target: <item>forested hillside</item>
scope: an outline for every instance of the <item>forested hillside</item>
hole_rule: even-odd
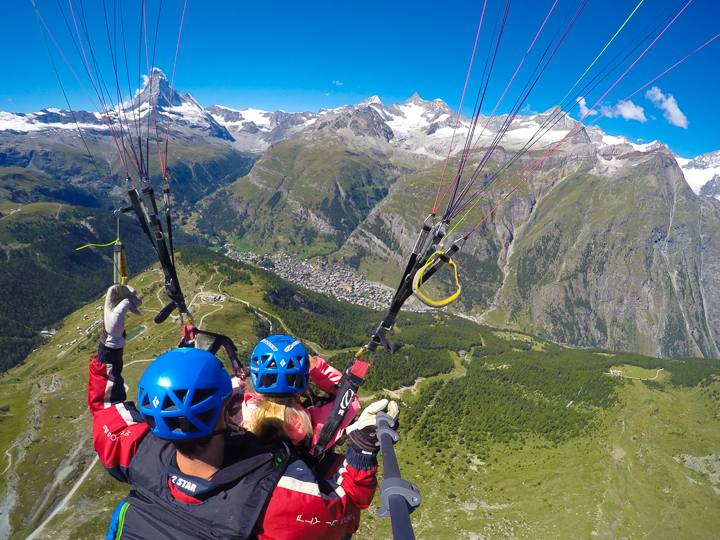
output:
[[[708,469],[719,438],[717,410],[720,405],[719,362],[694,358],[666,360],[609,351],[567,349],[528,335],[503,332],[446,314],[402,314],[390,339],[404,346],[395,355],[379,352],[361,394],[363,401],[391,393],[401,404],[401,443],[396,447],[403,474],[420,486],[424,503],[412,519],[420,539],[467,538],[469,533],[501,538],[570,538],[580,529],[619,537],[635,530],[649,531],[660,511],[674,513],[674,524],[654,538],[705,537],[719,525],[720,506]],[[2,426],[0,452],[8,456],[7,471],[0,484],[12,539],[22,538],[42,525],[54,509],[61,509],[39,532],[37,538],[99,539],[115,506],[128,490],[94,464],[84,387],[89,362],[101,328],[79,335],[76,328],[102,316],[100,295],[64,320],[57,334],[19,366],[11,369],[0,379]],[[208,330],[226,333],[237,343],[243,361],[259,338],[278,332],[294,333],[340,368],[378,322],[382,313],[327,298],[284,281],[269,272],[231,260],[203,248],[188,245],[178,252],[181,282],[196,321]],[[153,316],[166,303],[158,270],[141,271],[131,282],[143,298],[142,316],[129,316],[124,375],[132,398],[139,377],[151,359],[177,345],[180,334],[175,322],[154,325]],[[372,511],[364,512],[359,539],[389,538],[389,525]],[[611,494],[644,492],[628,514]],[[610,367],[646,380],[609,376]],[[62,508],[57,505],[73,486],[78,489]],[[202,297],[220,295],[218,302],[205,302]],[[563,504],[573,512],[566,519]],[[607,481],[616,487],[606,492]]]
[[[0,221],[0,291],[0,322],[5,330],[0,338],[0,372],[5,371],[24,359],[31,350],[42,344],[45,338],[39,336],[40,331],[55,324],[103,291],[112,272],[112,247],[75,249],[90,243],[106,244],[116,239],[116,220],[109,210],[81,207],[60,203],[39,202],[24,205]],[[135,220],[123,217],[121,221],[121,233],[126,244],[130,271],[135,274],[153,261],[153,253]]]

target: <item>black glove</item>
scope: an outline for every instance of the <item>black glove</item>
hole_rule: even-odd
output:
[[[363,410],[358,420],[346,428],[346,433],[355,447],[364,453],[369,453],[374,454],[379,451],[376,421],[377,413],[381,412],[385,412],[395,420],[397,420],[399,413],[399,409],[397,403],[386,399],[382,399],[371,404]]]

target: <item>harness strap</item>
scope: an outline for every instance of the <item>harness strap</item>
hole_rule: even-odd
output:
[[[248,376],[248,372],[244,367],[240,361],[237,354],[237,348],[232,340],[227,336],[199,329],[193,325],[183,325],[183,336],[178,346],[179,348],[188,347],[195,347],[198,334],[215,338],[207,351],[215,355],[221,347],[223,347],[231,363],[235,375],[241,380],[245,380]]]
[[[148,199],[152,210],[148,210],[136,187],[132,187],[128,192],[131,202],[131,208],[135,213],[143,230],[150,240],[161,266],[164,276],[166,292],[171,301],[155,318],[155,323],[160,323],[167,319],[171,312],[176,308],[181,315],[188,313],[183,294],[177,276],[174,263],[174,254],[168,248],[162,226],[157,217],[157,206],[155,200],[153,187],[149,186],[142,188],[142,194]],[[169,209],[167,205],[170,201],[166,193],[166,217],[169,228],[170,225]],[[122,211],[129,211],[129,208]]]
[[[316,459],[321,459],[327,446],[334,438],[340,429],[343,421],[359,389],[365,381],[364,376],[370,366],[369,363],[359,360],[357,355],[351,368],[347,370],[340,382],[340,386],[333,402],[333,406],[325,423],[320,433],[317,443],[313,446],[312,453]]]

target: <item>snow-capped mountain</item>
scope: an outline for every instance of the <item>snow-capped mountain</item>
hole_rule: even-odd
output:
[[[236,141],[236,147],[243,151],[258,153],[262,153],[274,142],[291,137],[297,133],[317,119],[318,114],[309,112],[301,113],[290,113],[280,110],[273,113],[250,108],[240,111],[217,105],[213,105],[206,110],[218,124],[224,126]]]
[[[190,94],[183,94],[171,89],[164,73],[155,67],[134,98],[107,112],[69,111],[51,108],[34,113],[18,113],[0,112],[0,140],[17,135],[33,138],[37,132],[52,132],[63,139],[76,137],[76,121],[81,129],[109,136],[108,124],[117,132],[122,124],[138,122],[154,111],[161,139],[170,116],[171,137],[189,139],[202,136],[206,141],[220,139],[232,144],[237,151],[261,155],[276,142],[296,137],[315,138],[330,134],[352,139],[355,143],[384,151],[401,152],[411,157],[432,162],[445,159],[449,149],[452,156],[461,153],[472,124],[466,116],[456,114],[440,99],[425,101],[416,93],[403,103],[385,105],[377,95],[358,103],[312,112],[291,113],[281,110],[272,112],[253,109],[237,110],[218,105],[205,108]],[[509,126],[505,125],[509,115],[500,115],[490,118],[480,115],[473,136],[476,156],[499,137],[502,150],[514,152],[531,141],[534,150],[549,149],[565,138],[578,122],[563,112],[552,109],[540,114],[518,115]],[[609,136],[597,125],[575,130],[571,141],[566,141],[561,150],[576,145],[587,145],[586,150],[621,155],[634,151],[648,152],[663,146],[659,141],[639,145],[621,136]],[[720,190],[713,187],[720,184],[720,150],[691,160],[675,157],[694,193],[720,197]],[[702,188],[714,181],[714,185]]]
[[[158,131],[167,125],[167,115],[172,116],[171,129],[176,130],[184,128],[203,131],[205,135],[231,141],[233,140],[226,128],[218,124],[212,116],[189,93],[184,95],[170,89],[167,78],[161,70],[153,68],[151,77],[146,77],[143,87],[133,99],[121,105],[107,103],[107,110],[102,109],[94,112],[79,110],[73,112],[54,108],[48,108],[36,113],[18,113],[0,112],[0,132],[9,131],[20,133],[59,130],[91,129],[109,133],[111,128],[117,135],[124,130],[130,130],[136,125],[145,124],[146,116],[152,112],[151,103],[155,109],[155,120],[158,124]]]
[[[156,150],[155,137],[163,147],[169,126],[168,172],[178,187],[176,197],[192,202],[250,170],[257,157],[240,152],[233,146],[235,141],[226,128],[218,123],[198,102],[192,95],[172,91],[163,72],[155,68],[134,97],[125,99],[121,104],[110,104],[107,111],[72,111],[50,108],[32,114],[0,112],[0,167],[19,167],[41,172],[59,180],[96,190],[98,194],[122,197],[124,190],[119,186],[127,176],[136,177],[146,173],[152,176],[161,172],[161,151]],[[144,137],[149,137],[148,146],[140,148],[134,135],[141,128]]]
[[[335,109],[322,109],[317,112],[290,113],[280,110],[272,112],[249,108],[242,111],[214,105],[206,109],[216,121],[231,133],[239,150],[247,152],[263,153],[275,142],[293,137],[319,135],[332,131],[372,141],[388,149],[403,151],[415,156],[433,161],[445,159],[452,143],[451,156],[461,153],[471,125],[470,119],[463,115],[458,116],[440,98],[428,102],[415,94],[402,104],[384,105],[378,96],[373,96],[357,104],[345,105]],[[525,116],[519,114],[509,126],[504,126],[509,115],[500,115],[490,118],[480,115],[473,137],[476,150],[485,149],[500,135],[500,147],[506,150],[517,151],[532,139],[532,148],[537,150],[548,149],[564,139],[578,122],[561,111],[551,109],[543,113]],[[613,146],[615,153],[647,152],[666,146],[658,141],[641,144],[633,143],[625,137],[608,135],[599,126],[590,126],[575,131],[571,141],[564,142],[563,149],[574,144],[591,144],[597,151]],[[704,180],[696,187],[693,182],[700,167],[710,167],[705,160],[683,171],[691,171],[688,181],[695,192],[699,194],[700,187],[713,177],[704,170],[698,173]],[[677,159],[681,167],[690,160]],[[718,167],[720,173],[720,158],[716,158]]]
[[[439,99],[427,101],[415,94],[402,104],[384,105],[378,96],[373,96],[355,105],[345,105],[335,109],[322,109],[317,112],[288,113],[280,110],[273,113],[256,109],[236,110],[216,105],[207,109],[218,123],[226,127],[243,151],[264,151],[274,142],[304,133],[310,134],[331,131],[344,131],[351,135],[383,139],[389,147],[432,159],[444,159],[452,142],[452,155],[461,152],[471,126],[470,120],[465,116],[454,113],[445,102]],[[547,112],[543,114],[516,117],[502,137],[503,147],[514,149],[522,147],[531,137],[535,136],[535,148],[542,148],[556,143],[567,135],[576,122],[562,113]],[[508,116],[500,115],[489,119],[481,114],[473,138],[479,148],[487,147],[503,128]]]
[[[693,159],[688,159],[675,157],[683,172],[686,180],[695,193],[720,199],[720,166],[720,150],[704,154],[702,154]]]

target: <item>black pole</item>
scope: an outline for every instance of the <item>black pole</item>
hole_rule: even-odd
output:
[[[399,439],[399,435],[392,428],[395,424],[394,419],[385,413],[378,413],[376,423],[378,429],[377,433],[382,454],[384,475],[384,479],[380,486],[380,498],[383,505],[378,512],[378,517],[385,517],[390,516],[394,540],[416,540],[409,515],[420,505],[422,499],[417,486],[405,480],[401,476],[394,449],[394,445]]]
[[[415,540],[415,537],[406,501],[402,495],[391,495],[388,499],[392,531],[394,540]]]

